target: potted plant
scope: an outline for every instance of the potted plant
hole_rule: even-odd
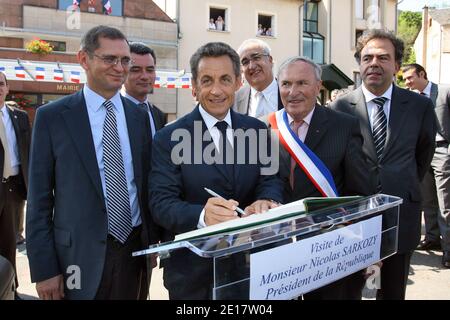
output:
[[[28,52],[40,54],[48,54],[52,52],[53,51],[53,47],[47,42],[43,40],[39,39],[36,39],[31,41],[26,44],[26,49]]]

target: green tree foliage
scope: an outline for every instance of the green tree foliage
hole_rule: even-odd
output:
[[[415,54],[413,48],[414,43],[420,31],[422,23],[422,16],[421,12],[402,11],[399,16],[398,23],[397,36],[403,40],[405,44],[405,48],[404,63],[415,63]]]

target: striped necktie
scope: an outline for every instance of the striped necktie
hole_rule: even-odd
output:
[[[119,136],[118,133],[116,116],[114,110],[114,106],[112,102],[107,99],[103,104],[107,111],[103,127],[103,137],[102,141],[103,147],[104,170],[107,200],[108,224],[109,233],[122,243],[124,244],[132,230],[132,225],[130,203],[126,177]]]
[[[376,109],[373,118],[373,124],[372,129],[374,143],[378,160],[380,160],[382,155],[386,140],[387,132],[387,118],[383,109],[384,105],[388,98],[383,97],[379,97],[372,100],[376,105]]]

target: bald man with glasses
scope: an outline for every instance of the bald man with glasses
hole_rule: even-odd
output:
[[[273,59],[271,55],[271,50],[267,43],[258,39],[249,39],[244,41],[238,49],[238,53],[240,57],[242,70],[247,83],[235,94],[235,102],[233,106],[233,110],[243,114],[258,118],[283,108],[279,92],[278,85],[273,73]]]

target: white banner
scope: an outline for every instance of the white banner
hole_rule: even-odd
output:
[[[380,260],[381,231],[382,217],[381,215],[365,221],[344,227],[293,243],[253,254],[250,255],[250,300],[282,300],[294,298],[302,294],[323,286],[369,266]]]

